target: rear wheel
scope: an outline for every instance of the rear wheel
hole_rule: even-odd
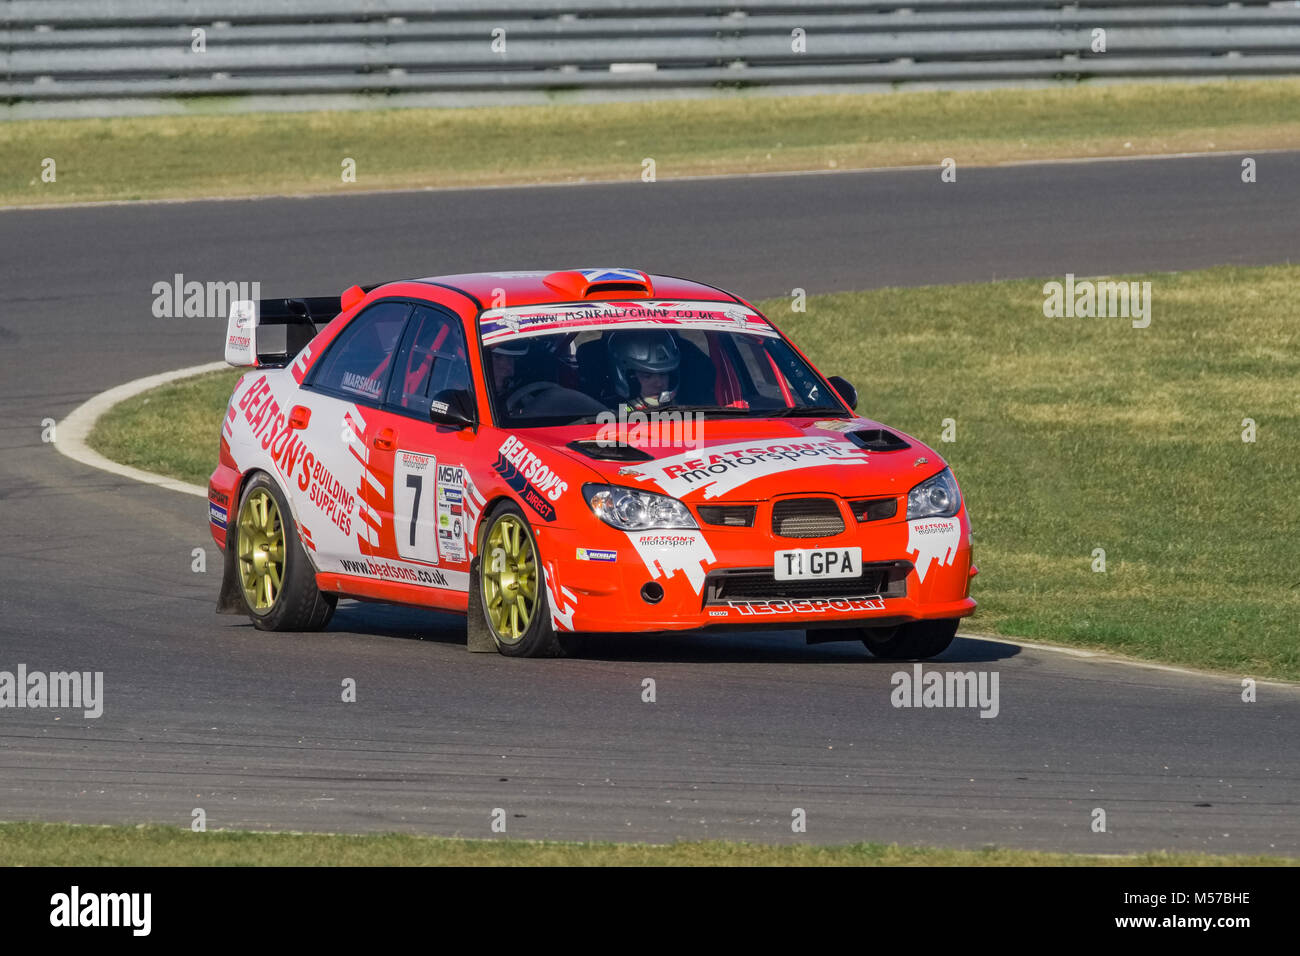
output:
[[[262,630],[285,631],[311,631],[323,628],[332,615],[338,597],[321,593],[316,587],[314,571],[303,549],[286,501],[276,484],[266,474],[258,474],[245,486],[235,525],[235,567],[246,610],[255,627]]]
[[[930,658],[943,652],[953,641],[960,619],[940,619],[915,621],[887,628],[864,628],[862,641],[874,657],[890,660]]]
[[[576,645],[570,636],[557,634],[552,623],[539,552],[527,521],[521,510],[511,502],[503,502],[487,518],[472,584],[477,590],[476,601],[481,613],[471,616],[468,627],[483,628],[500,653],[507,656],[530,657],[563,657]],[[471,645],[477,635],[471,634]]]

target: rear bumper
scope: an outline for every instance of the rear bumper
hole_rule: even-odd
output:
[[[226,545],[228,530],[235,519],[238,508],[238,493],[241,477],[237,470],[224,464],[219,464],[210,477],[208,487],[209,511],[209,527],[214,541],[218,547],[224,551]]]

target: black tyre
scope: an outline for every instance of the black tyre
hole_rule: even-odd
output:
[[[492,642],[502,655],[520,657],[561,657],[576,649],[576,639],[569,635],[557,634],[553,626],[540,553],[527,519],[519,507],[512,502],[502,502],[485,518],[476,566],[471,578],[470,614],[467,622],[470,648]]]
[[[233,545],[236,575],[246,610],[256,628],[271,631],[312,631],[322,629],[332,616],[338,596],[321,592],[316,588],[315,573],[301,544],[288,504],[276,483],[262,472],[248,482],[242,494],[235,524]]]
[[[890,660],[906,660],[930,658],[943,652],[953,641],[960,619],[941,619],[916,621],[887,628],[864,628],[862,641],[874,657]]]

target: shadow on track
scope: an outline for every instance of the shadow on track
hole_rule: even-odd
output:
[[[800,630],[702,634],[697,632],[645,635],[587,634],[577,658],[589,660],[658,663],[680,662],[753,663],[876,663],[893,666],[899,662],[880,660],[871,656],[858,640],[808,645]],[[464,622],[458,616],[399,606],[346,601],[341,603],[327,630],[457,645],[465,642]],[[1021,648],[1009,643],[965,639],[959,635],[950,647],[932,661],[940,664],[983,663],[1017,656]]]

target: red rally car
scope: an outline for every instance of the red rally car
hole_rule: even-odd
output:
[[[806,629],[810,640],[862,640],[877,657],[924,659],[949,645],[960,618],[973,613],[970,527],[958,485],[940,455],[914,438],[854,414],[856,391],[844,379],[823,377],[785,336],[745,300],[703,283],[622,268],[453,275],[349,289],[340,297],[235,302],[225,348],[229,364],[250,368],[234,388],[222,428],[219,463],[209,482],[210,528],[225,557],[218,611],[245,614],[262,630],[323,629],[341,596],[467,613],[470,648],[521,656],[564,654],[582,632]]]

